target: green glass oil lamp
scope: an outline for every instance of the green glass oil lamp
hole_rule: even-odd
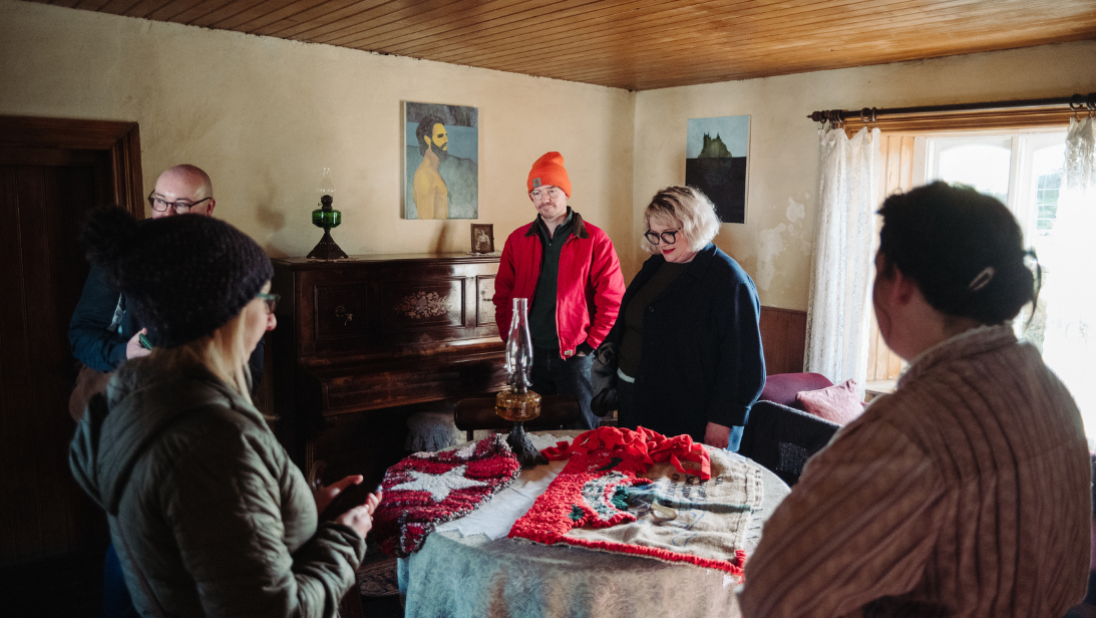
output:
[[[341,222],[341,212],[332,208],[335,189],[330,177],[330,168],[323,168],[323,176],[319,191],[321,195],[321,207],[312,211],[312,224],[325,230],[323,236],[314,249],[307,255],[307,259],[331,260],[348,258],[347,254],[337,245],[329,233],[331,229],[339,226]]]

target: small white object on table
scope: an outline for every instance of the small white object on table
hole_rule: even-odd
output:
[[[734,580],[722,571],[628,555],[592,551],[576,547],[548,546],[505,538],[511,528],[566,465],[567,461],[555,461],[521,473],[514,483],[467,516],[438,526],[417,553],[399,561],[400,590],[405,600],[406,618],[498,617],[547,618],[570,616],[653,618],[696,616],[739,616]],[[744,457],[740,459],[760,468],[765,495],[760,509],[753,514],[745,549],[750,554],[757,545],[764,522],[791,490],[779,477]],[[530,433],[535,447],[543,449],[579,434],[578,430]]]

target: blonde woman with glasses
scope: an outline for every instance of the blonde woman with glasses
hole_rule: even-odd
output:
[[[673,186],[658,192],[643,213],[647,228],[640,243],[652,255],[626,290],[616,324],[605,341],[618,349],[617,391],[620,425],[631,429],[641,425],[666,435],[688,434],[696,441],[737,452],[750,409],[765,384],[765,368],[758,323],[760,306],[754,282],[738,263],[712,243],[720,224],[713,205],[703,193],[691,187]]]

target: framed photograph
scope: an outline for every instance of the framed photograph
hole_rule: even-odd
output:
[[[478,108],[466,106],[410,102],[404,102],[404,121],[402,129],[405,141],[403,160],[405,190],[403,208],[405,218],[411,220],[440,219],[478,219]]]
[[[687,130],[686,184],[704,192],[714,205],[721,221],[727,223],[744,223],[745,219],[748,176],[747,172],[750,120],[749,115],[688,119]]]
[[[477,254],[485,254],[494,253],[493,224],[471,224],[471,252]]]

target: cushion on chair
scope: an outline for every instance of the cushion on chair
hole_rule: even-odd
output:
[[[822,374],[814,373],[785,373],[768,375],[765,386],[760,396],[761,400],[770,401],[787,406],[796,407],[796,395],[801,391],[815,390],[833,386],[832,382]]]
[[[454,422],[454,416],[452,412],[422,412],[411,414],[406,421],[409,432],[405,441],[405,449],[411,452],[429,451],[434,452],[458,444],[462,439],[462,433],[456,426]]]
[[[864,410],[864,404],[858,396],[857,384],[854,380],[850,379],[841,384],[817,390],[801,391],[796,397],[797,407],[801,408],[809,413],[842,426],[847,424],[862,414]]]
[[[825,446],[840,427],[839,425],[785,405],[763,400],[755,403],[750,412],[741,443],[739,453],[752,459],[772,471],[790,485],[795,485],[807,460]]]

